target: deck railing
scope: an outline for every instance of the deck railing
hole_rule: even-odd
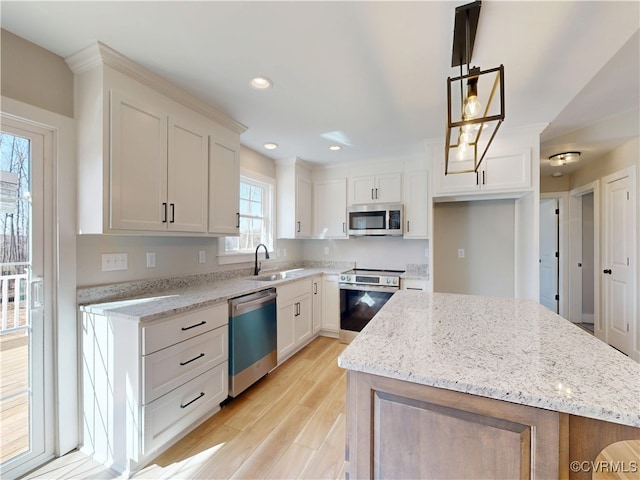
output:
[[[0,273],[1,309],[1,315],[0,334],[8,333],[14,331],[23,329],[28,326],[28,316],[27,311],[29,303],[28,273],[12,274],[8,274]],[[22,267],[28,267],[29,263],[16,263],[6,264],[4,263],[0,265],[0,271],[5,271],[9,269],[8,267],[17,267],[10,270],[18,270]]]

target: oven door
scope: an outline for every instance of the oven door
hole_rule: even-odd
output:
[[[349,343],[367,324],[378,312],[397,290],[384,287],[340,284],[340,325],[339,340],[344,343]]]

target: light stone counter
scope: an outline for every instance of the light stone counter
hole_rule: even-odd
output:
[[[398,291],[339,357],[338,364],[346,369],[479,396],[626,425],[640,427],[640,365],[573,324],[535,302],[528,300],[406,291]]]
[[[247,277],[205,282],[195,279],[193,285],[186,282],[182,286],[164,289],[151,286],[148,291],[138,295],[134,298],[87,304],[80,307],[82,311],[103,315],[118,316],[136,321],[145,322],[224,302],[229,299],[292,282],[326,273],[339,273],[345,269],[325,268],[304,268],[295,273],[295,277],[272,281],[257,281]],[[115,285],[112,290],[116,291],[120,288]],[[260,273],[268,275],[269,271],[264,271]]]

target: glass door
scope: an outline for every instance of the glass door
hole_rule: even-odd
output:
[[[44,213],[45,173],[44,164],[45,146],[49,141],[46,132],[28,124],[2,116],[0,127],[0,345],[0,468],[3,477],[14,477],[35,467],[53,452],[53,417],[50,413],[52,402],[52,359],[50,341],[52,333],[50,309],[45,309],[45,217]]]

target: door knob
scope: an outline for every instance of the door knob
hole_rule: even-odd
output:
[[[612,274],[612,270],[610,269],[607,269],[603,270],[604,275],[605,274],[610,274],[608,275]]]

